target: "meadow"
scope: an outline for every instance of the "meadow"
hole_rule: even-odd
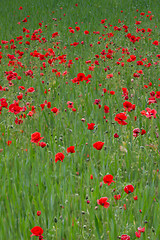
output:
[[[5,240],[37,240],[80,240],[84,239],[125,240],[141,239],[160,240],[160,233],[160,120],[160,4],[157,0],[150,1],[140,0],[74,1],[29,0],[25,1],[14,0],[8,1],[1,0],[0,5],[0,180],[0,239]]]

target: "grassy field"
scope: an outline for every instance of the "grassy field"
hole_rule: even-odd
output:
[[[91,1],[35,1],[1,0],[0,5],[0,136],[0,239],[5,240],[25,240],[32,239],[57,240],[92,239],[117,240],[141,239],[160,240],[160,235],[160,129],[160,24],[160,4],[157,0],[149,1],[125,0]]]

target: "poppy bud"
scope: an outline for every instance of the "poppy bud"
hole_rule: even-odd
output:
[[[90,175],[90,179],[92,180],[93,179],[93,175]]]
[[[41,215],[41,211],[37,211],[37,216],[40,216]]]

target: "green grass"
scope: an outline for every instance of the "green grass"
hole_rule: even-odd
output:
[[[160,175],[158,171],[160,155],[160,141],[158,135],[160,127],[160,99],[156,98],[157,103],[148,104],[149,93],[159,91],[160,78],[159,59],[155,56],[159,53],[159,46],[155,46],[151,43],[156,40],[160,41],[159,28],[159,22],[160,14],[157,1],[89,1],[23,1],[0,1],[0,40],[15,40],[16,49],[5,48],[0,42],[2,55],[0,67],[0,86],[8,88],[8,91],[0,91],[0,98],[6,98],[8,106],[16,100],[19,93],[23,93],[23,99],[18,102],[21,107],[26,106],[28,110],[15,115],[3,107],[0,117],[0,149],[4,149],[0,154],[0,239],[6,240],[18,239],[23,240],[30,239],[31,229],[35,226],[41,226],[44,231],[43,236],[44,240],[95,239],[115,240],[123,234],[128,234],[131,239],[136,239],[135,233],[138,227],[145,227],[145,232],[141,234],[141,239],[153,239],[158,240],[160,236]],[[128,88],[130,102],[136,105],[135,111],[127,112],[127,126],[121,126],[115,120],[115,115],[124,111],[123,105],[124,101],[122,88]],[[59,64],[60,60],[54,60],[52,66],[48,65],[48,60],[51,56],[42,61],[29,55],[36,50],[43,55],[49,47],[55,52],[55,57],[66,55],[65,63]],[[16,58],[24,67],[15,64],[15,71],[22,80],[12,80],[13,86],[9,86],[7,79],[4,73],[13,70],[14,66],[8,66],[9,60],[7,54],[14,54]],[[36,29],[42,29],[41,37],[47,38],[47,43],[40,43],[26,38],[22,27],[30,30],[30,37]],[[44,149],[31,142],[31,134],[35,132],[40,132],[47,145]],[[128,33],[141,37],[140,42],[132,43],[127,37],[122,27],[122,31],[114,31],[113,26],[123,27],[124,23],[128,28]],[[71,81],[79,73],[92,74],[91,82],[87,84],[84,80],[79,85]],[[149,119],[141,115],[141,111],[148,107],[157,111],[157,118]],[[107,54],[108,49],[114,50],[113,59],[106,58],[105,62],[100,58],[96,59],[95,54],[100,54],[104,48]],[[104,184],[100,188],[100,184],[106,174],[112,174],[115,182],[109,186]],[[60,110],[56,116],[46,105],[42,112],[40,105],[46,100],[51,103],[51,108],[56,107]],[[115,63],[122,57],[122,50],[116,50],[120,47],[128,48],[129,54],[124,54],[124,67]],[[106,196],[110,205],[108,209],[98,205],[96,200]],[[145,129],[147,134],[135,138],[132,133],[134,128]],[[137,66],[136,62],[144,57],[149,60],[143,64],[151,63],[152,67]],[[151,36],[146,32],[141,36],[141,32],[137,33],[135,26],[139,28],[152,28]],[[135,188],[133,193],[127,195],[123,189],[127,184],[132,184]],[[55,154],[59,152],[63,152],[65,156],[64,161],[55,163]],[[97,151],[92,144],[98,141],[103,141],[104,145],[101,151]],[[26,114],[26,118],[22,118],[23,124],[15,125],[15,119],[24,113]],[[144,11],[146,16],[149,10],[153,16],[152,22],[146,17],[141,18],[140,13]],[[75,21],[81,30],[73,34],[69,32],[69,27],[75,28]],[[73,101],[76,113],[67,107],[67,101]],[[87,70],[95,60],[99,60],[99,65],[95,65],[94,71]],[[75,153],[67,154],[66,149],[70,146],[75,146]],[[137,58],[135,62],[126,62],[130,55],[136,55]],[[87,130],[87,123],[96,123],[93,131]],[[138,79],[132,76],[139,70],[143,70],[143,74]],[[27,70],[33,70],[34,78],[24,75]],[[103,93],[103,88],[115,91],[115,96],[108,93]],[[35,108],[35,112],[32,117],[27,115],[33,105]],[[24,53],[20,60],[14,50],[19,50]],[[20,46],[16,40],[19,35],[24,37]],[[104,114],[104,104],[110,107],[109,113]],[[94,104],[95,99],[100,99],[101,108]],[[35,92],[24,94],[31,87],[35,87]],[[107,29],[100,23],[102,19],[107,19],[106,23]],[[120,200],[114,201],[114,195],[121,194]],[[62,76],[58,77],[51,70],[56,69]],[[110,40],[106,34],[112,32],[114,35]],[[52,34],[56,32],[60,33],[56,38],[52,38]],[[41,70],[42,62],[46,62],[46,68]],[[80,44],[75,47],[69,45],[75,42]],[[25,91],[20,90],[18,86],[25,86]],[[141,25],[135,25],[135,21],[142,21]],[[113,78],[106,78],[107,74],[113,74]],[[21,21],[26,17],[28,21],[26,24]],[[73,61],[72,66],[68,67],[69,60]],[[12,141],[11,146],[6,145],[8,140]],[[152,86],[143,88],[152,81]],[[118,133],[119,138],[114,138],[114,133]],[[41,211],[41,216],[37,216],[37,210]],[[103,71],[108,65],[111,70]],[[29,46],[25,44],[27,40],[31,42]],[[85,30],[89,31],[88,35],[83,34]],[[101,34],[92,34],[97,30]],[[137,195],[137,202],[132,198]],[[92,60],[88,65],[84,62]],[[38,25],[43,21],[42,28]],[[24,10],[18,10],[21,5]],[[118,23],[118,19],[125,22]],[[31,239],[38,239],[34,235]],[[62,75],[67,70],[67,75]],[[136,115],[138,120],[133,120]],[[80,121],[85,117],[85,122]],[[43,93],[47,88],[47,94]],[[26,103],[30,102],[30,108]],[[93,179],[89,179],[92,173]],[[78,2],[78,7],[74,6]],[[57,21],[52,20],[57,17]],[[84,46],[80,42],[84,41]],[[74,59],[80,57],[78,61]],[[44,72],[44,76],[39,75]],[[91,201],[88,205],[87,200]]]

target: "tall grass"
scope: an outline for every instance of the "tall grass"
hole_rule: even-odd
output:
[[[148,104],[149,93],[159,91],[160,77],[159,62],[156,56],[159,52],[159,46],[155,46],[151,43],[156,40],[160,41],[159,34],[159,4],[157,0],[149,1],[125,0],[117,1],[43,1],[8,1],[0,0],[0,40],[15,41],[16,49],[5,48],[5,45],[1,44],[2,57],[0,67],[0,85],[9,89],[0,93],[0,99],[5,98],[9,106],[16,100],[19,93],[23,93],[23,99],[18,102],[21,107],[26,106],[28,110],[15,115],[3,107],[0,117],[0,150],[0,176],[1,187],[0,200],[0,239],[6,240],[19,239],[23,240],[30,239],[31,229],[35,226],[41,226],[44,231],[43,236],[45,240],[58,239],[104,239],[115,240],[123,234],[128,234],[131,239],[136,239],[135,233],[138,227],[145,227],[145,232],[141,234],[141,239],[153,239],[158,240],[160,236],[160,211],[159,207],[160,199],[159,169],[160,149],[160,141],[158,136],[160,127],[159,114],[159,99],[156,98],[157,103]],[[135,111],[127,112],[127,125],[121,126],[115,120],[115,115],[124,111],[123,105],[124,101],[122,88],[128,88],[130,102],[136,105]],[[66,63],[59,64],[60,60],[54,60],[52,67],[48,63],[48,58],[42,61],[29,54],[35,50],[44,55],[49,47],[55,52],[55,57],[66,55]],[[30,37],[36,29],[42,29],[41,37],[45,37],[48,42],[40,43],[26,38],[22,27],[30,30]],[[47,147],[42,148],[31,142],[31,135],[35,132],[40,132]],[[91,74],[92,78],[89,84],[84,81],[77,84],[71,81],[78,73]],[[8,82],[4,73],[14,70],[22,79],[12,80],[13,86],[9,86]],[[130,34],[141,37],[140,41],[133,44],[126,36],[122,25],[127,25]],[[140,113],[148,107],[157,111],[157,118],[148,118]],[[107,52],[109,48],[114,51],[112,59],[95,58],[95,54],[100,56],[103,49]],[[115,182],[109,186],[104,184],[100,188],[100,184],[107,173],[113,175]],[[16,59],[24,65],[7,66],[9,61],[7,54],[15,55]],[[96,200],[107,196],[110,204],[108,209],[98,205]],[[124,54],[124,67],[115,63],[122,57],[122,50],[117,50],[120,46],[128,49],[129,54]],[[64,161],[55,163],[55,154],[59,152],[63,152],[65,156]],[[149,60],[143,64],[151,63],[152,67],[137,66],[136,62],[144,58]],[[136,28],[152,28],[151,36],[146,32],[141,36],[142,32],[136,33]],[[127,195],[123,189],[127,184],[133,184],[134,192]],[[133,137],[134,128],[145,129],[146,134]],[[92,144],[98,141],[105,142],[101,151],[94,149]],[[23,123],[19,125],[14,124],[16,117],[20,117],[25,112],[26,118],[22,117]],[[149,10],[154,17],[151,22],[147,16],[141,17],[140,13],[144,11],[146,16]],[[51,108],[44,107],[43,112],[40,106],[45,100],[51,103]],[[74,102],[75,113],[66,106],[68,101]],[[87,70],[95,60],[99,60],[99,65],[95,65],[94,71]],[[69,27],[75,29],[76,25],[80,27],[80,31],[73,34],[69,32]],[[143,74],[138,79],[132,76],[138,70],[143,70]],[[135,62],[126,62],[130,55],[136,55],[137,58]],[[75,146],[75,153],[67,153],[66,149],[70,146]],[[95,123],[95,130],[88,130],[87,123]],[[33,70],[34,78],[25,75],[26,70]],[[29,87],[34,87],[35,92],[24,94]],[[53,106],[59,109],[58,115],[50,111]],[[27,116],[33,105],[35,109],[33,116]],[[19,36],[24,36],[21,45],[15,39]],[[111,38],[101,35],[111,32],[115,35]],[[59,78],[51,69],[57,69],[61,74]],[[109,113],[104,114],[104,105],[109,106]],[[101,108],[94,103],[95,99],[100,99]],[[19,50],[24,53],[21,59],[15,51]],[[114,31],[113,26],[121,27],[123,31]],[[116,194],[121,194],[120,200],[113,199]],[[60,33],[56,38],[52,38],[52,34],[56,32]],[[42,62],[46,62],[46,68],[41,70]],[[69,45],[75,42],[80,42],[76,47]],[[107,19],[105,25],[101,24],[101,19]],[[25,86],[25,91],[20,90],[18,86]],[[141,25],[135,25],[135,21],[142,21]],[[107,74],[113,74],[113,78],[106,78]],[[26,40],[31,42],[30,46],[25,44]],[[73,61],[72,65],[68,67],[69,60]],[[13,141],[8,147],[6,141]],[[115,91],[115,95],[111,95],[109,91]],[[37,217],[37,211],[41,211],[41,215]],[[89,31],[88,35],[83,34],[85,30]],[[116,132],[120,138],[113,137]],[[25,17],[28,21],[26,23],[22,22]],[[84,62],[92,60],[88,65]],[[100,34],[92,33],[99,30]],[[67,70],[67,75],[61,75]],[[118,19],[125,22],[118,23]],[[109,66],[110,70],[104,71]],[[150,81],[153,86],[148,86]],[[102,92],[105,87],[107,92]],[[138,199],[134,201],[136,194]],[[38,25],[43,21],[42,26]],[[78,2],[78,7],[74,6]],[[44,76],[39,75],[44,72]],[[149,88],[144,88],[145,84]],[[20,5],[23,9],[19,10]]]

